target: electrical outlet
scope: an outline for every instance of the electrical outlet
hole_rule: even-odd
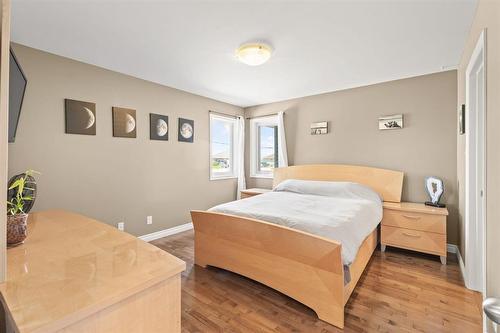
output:
[[[147,216],[147,224],[149,225],[153,224],[152,216]]]
[[[125,227],[125,223],[123,222],[118,222],[117,225],[118,230],[123,231],[124,231]]]

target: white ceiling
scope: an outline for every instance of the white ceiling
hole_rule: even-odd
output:
[[[459,61],[475,9],[476,0],[296,1],[209,1],[177,0],[173,1],[63,0],[13,0],[12,17],[12,40],[19,43],[137,77],[241,106],[249,106],[435,72],[456,67]],[[234,51],[241,43],[263,40],[273,46],[274,52],[269,62],[257,67],[250,67],[236,61]]]

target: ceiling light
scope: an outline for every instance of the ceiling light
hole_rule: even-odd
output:
[[[239,47],[236,51],[236,55],[239,60],[243,63],[250,66],[257,66],[262,64],[269,60],[272,50],[270,46],[263,44],[254,43],[252,44],[245,44]]]

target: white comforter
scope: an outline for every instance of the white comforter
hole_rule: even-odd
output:
[[[287,180],[277,186],[274,191],[260,195],[219,205],[210,209],[210,211],[253,218],[289,227],[338,241],[342,244],[342,257],[344,265],[350,265],[356,257],[358,249],[364,240],[376,227],[382,219],[382,203],[380,197],[368,187],[354,183]]]

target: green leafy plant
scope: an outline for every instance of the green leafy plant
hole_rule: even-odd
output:
[[[33,177],[34,174],[40,174],[39,172],[32,170],[27,170],[24,174],[24,176],[19,178],[13,182],[9,189],[10,190],[15,189],[16,193],[14,197],[9,201],[7,201],[7,214],[10,215],[24,214],[24,210],[25,202],[34,200],[34,198],[30,195],[25,194],[26,190],[29,192],[33,193],[34,189],[30,187],[30,184],[35,184],[35,182],[29,180],[30,177]]]

